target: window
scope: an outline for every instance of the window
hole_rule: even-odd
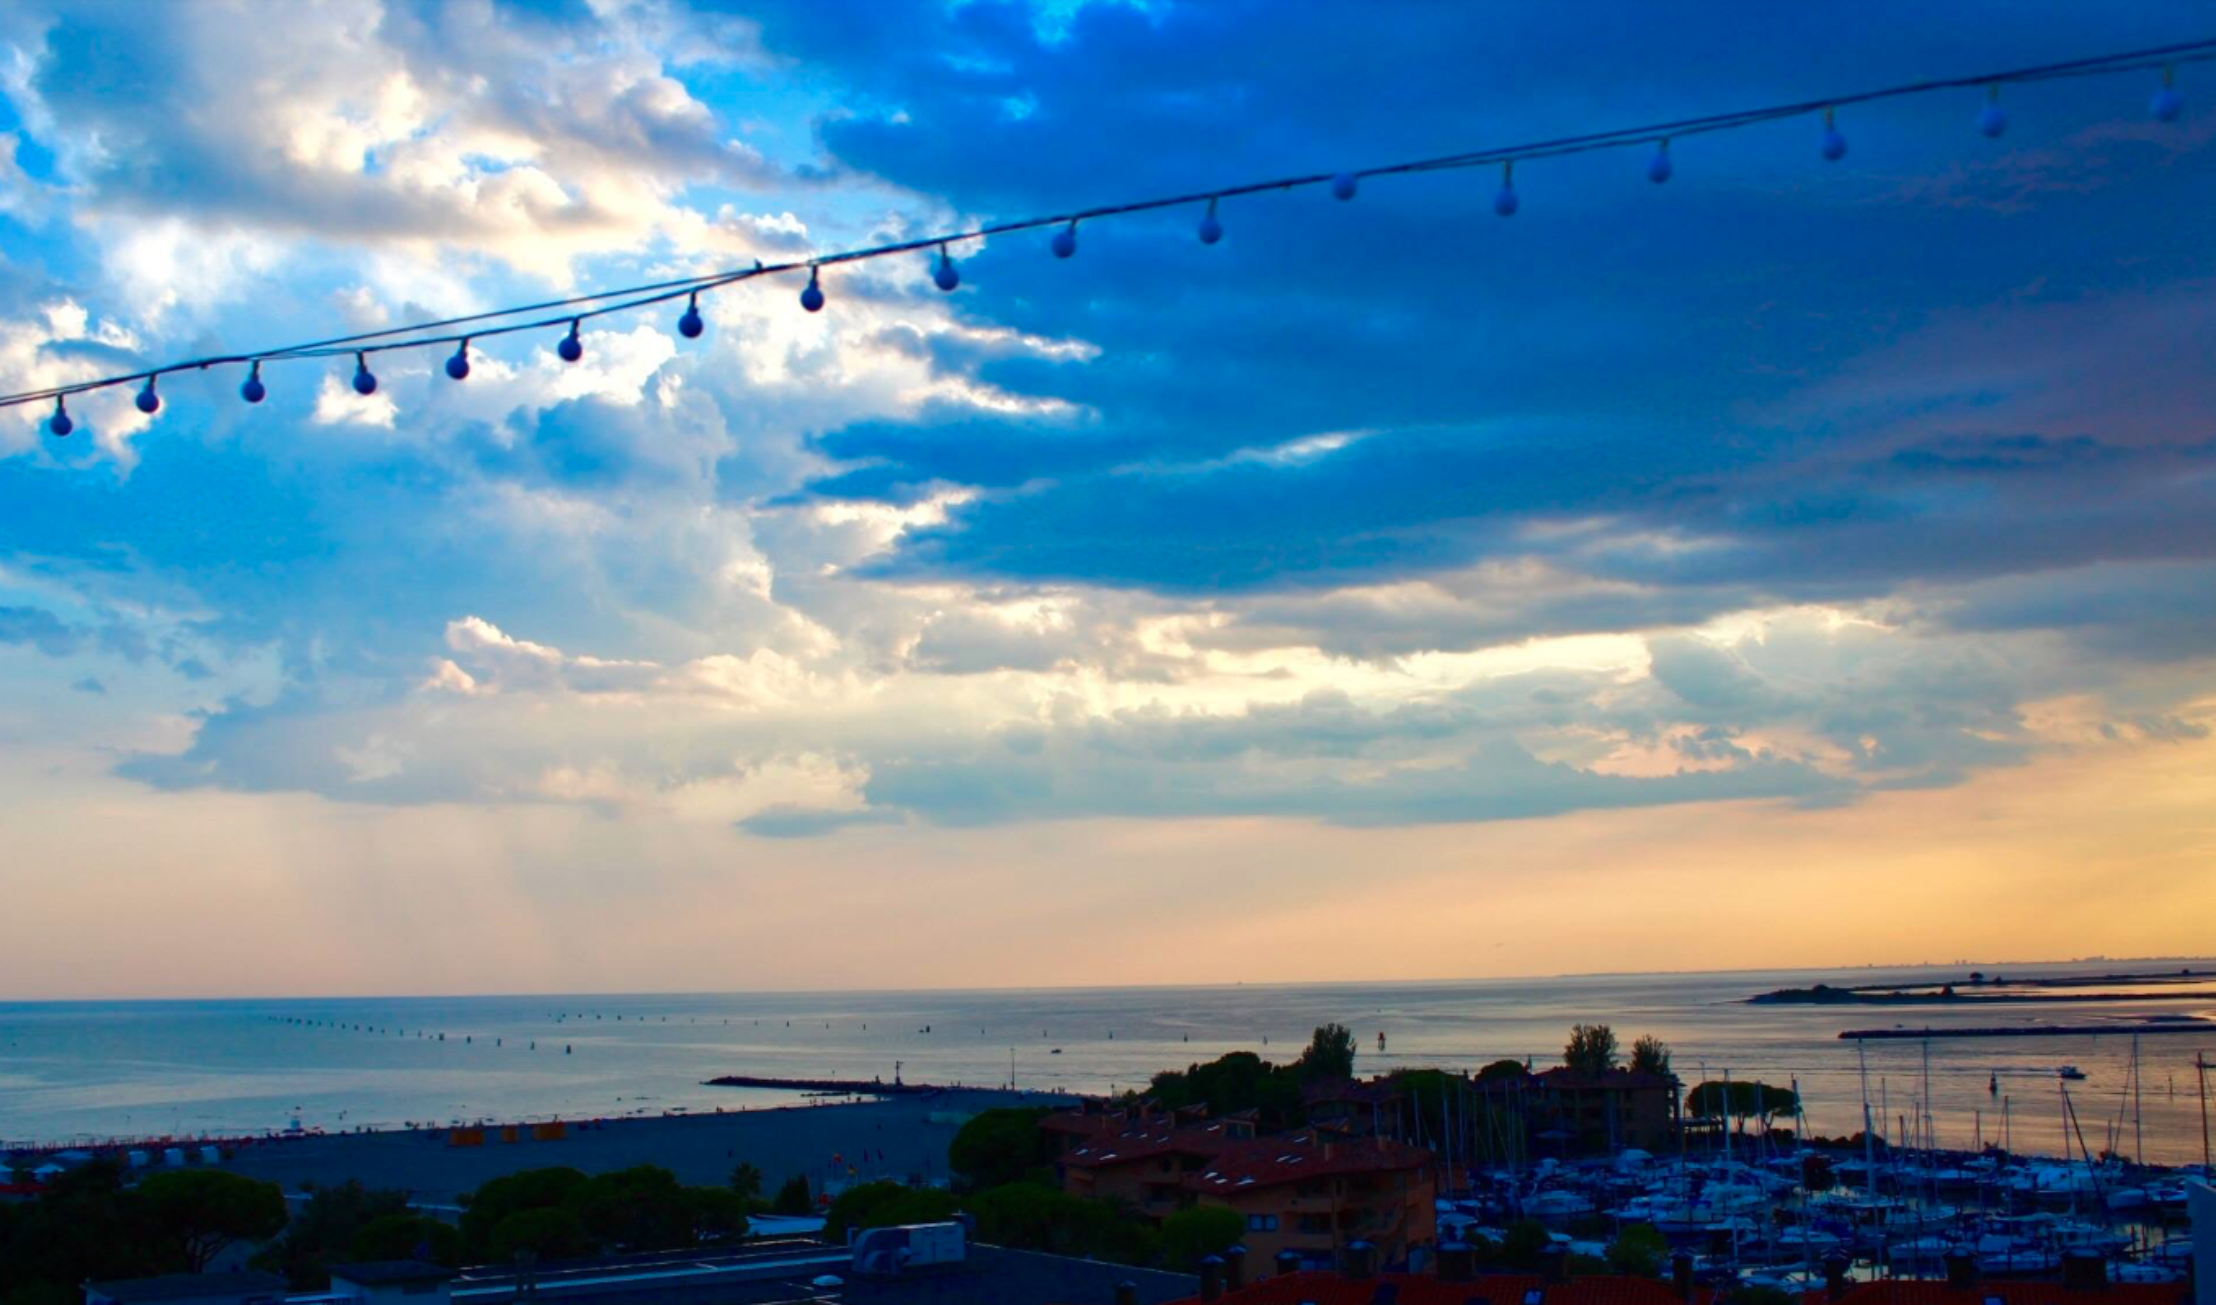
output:
[[[1262,1232],[1278,1231],[1279,1225],[1279,1216],[1275,1214],[1249,1214],[1246,1218],[1246,1226],[1249,1231]]]
[[[1328,1215],[1318,1214],[1302,1214],[1299,1220],[1299,1231],[1305,1234],[1329,1234],[1332,1230],[1331,1223]]]

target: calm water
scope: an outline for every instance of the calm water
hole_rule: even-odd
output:
[[[1364,1073],[1402,1065],[1477,1066],[1504,1056],[1555,1062],[1571,1022],[1607,1021],[1625,1045],[1642,1032],[1665,1038],[1681,1076],[1800,1081],[1813,1131],[1837,1134],[1858,1130],[1861,1098],[1855,1045],[1835,1038],[1846,1027],[2113,1023],[2147,1016],[2216,1018],[2216,994],[2206,1000],[1944,1010],[1746,1006],[1741,998],[1774,987],[1960,976],[1952,968],[1551,978],[1440,983],[1116,989],[0,1004],[0,1142],[277,1130],[291,1118],[328,1129],[461,1119],[601,1116],[789,1102],[791,1096],[703,1087],[716,1074],[862,1078],[1000,1085],[1027,1087],[1098,1091],[1140,1083],[1152,1072],[1242,1048],[1281,1058],[1297,1054],[1315,1024],[1335,1019],[1356,1030]],[[2116,1036],[1929,1042],[1932,1111],[1943,1146],[1998,1136],[2005,1111],[2017,1150],[2059,1152],[2063,1145],[2056,1065],[2076,1064],[2088,1078],[2069,1087],[2088,1141],[2100,1149],[2120,1120],[2121,1152],[2132,1151],[2131,1113],[2121,1105],[2132,1039]],[[2201,1033],[2143,1038],[2141,1048],[2143,1150],[2149,1160],[2198,1161],[2203,1147],[2194,1053],[2216,1057],[2216,1023]],[[1914,1117],[1924,1075],[1923,1042],[1870,1043],[1868,1069],[1873,1110]],[[2128,968],[2103,963],[2036,967],[2038,974]],[[288,1023],[287,1018],[368,1026],[380,1032]]]

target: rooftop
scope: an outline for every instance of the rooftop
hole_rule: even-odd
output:
[[[332,1277],[341,1278],[362,1285],[442,1281],[456,1276],[454,1271],[435,1264],[414,1260],[386,1260],[331,1265],[329,1271]]]
[[[284,1294],[288,1285],[284,1278],[270,1274],[249,1271],[229,1273],[175,1274],[144,1278],[86,1283],[86,1292],[127,1305],[138,1303],[229,1296],[239,1297]]]
[[[1312,1270],[1268,1277],[1221,1296],[1222,1305],[1370,1305],[1387,1298],[1399,1305],[1469,1305],[1472,1301],[1494,1305],[1526,1305],[1534,1293],[1541,1293],[1534,1305],[1683,1305],[1670,1284],[1640,1277],[1595,1276],[1548,1284],[1537,1276],[1517,1274],[1478,1275],[1467,1281],[1448,1281],[1422,1274],[1383,1273],[1361,1280],[1335,1271]],[[1713,1292],[1697,1288],[1691,1305],[1713,1305]]]
[[[1432,1154],[1421,1148],[1380,1138],[1357,1139],[1320,1134],[1312,1130],[1264,1137],[1227,1144],[1215,1155],[1207,1169],[1188,1176],[1187,1184],[1203,1192],[1222,1192],[1310,1180],[1324,1176],[1416,1170],[1432,1162]]]

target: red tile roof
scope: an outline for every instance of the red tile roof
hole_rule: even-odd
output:
[[[1224,1305],[1372,1305],[1380,1285],[1394,1286],[1396,1305],[1463,1305],[1479,1298],[1493,1305],[1522,1305],[1528,1292],[1543,1290],[1544,1305],[1681,1305],[1675,1290],[1667,1283],[1645,1278],[1609,1276],[1580,1277],[1549,1285],[1534,1275],[1480,1274],[1465,1282],[1447,1282],[1426,1274],[1380,1273],[1369,1279],[1352,1279],[1339,1272],[1311,1270],[1261,1279],[1219,1298]],[[1707,1288],[1697,1288],[1691,1305],[1712,1305],[1713,1293]],[[1200,1299],[1195,1297],[1171,1305],[1190,1305]]]
[[[1951,1288],[1946,1281],[1897,1279],[1854,1284],[1844,1295],[1839,1305],[1981,1305],[1996,1298],[2003,1305],[2180,1305],[2191,1300],[2192,1291],[2188,1283],[2124,1283],[2089,1289],[2070,1289],[2058,1281],[2009,1280],[1983,1280],[1966,1289]],[[1826,1293],[1815,1291],[1803,1296],[1808,1305],[1825,1305]]]
[[[1205,1169],[1187,1176],[1187,1185],[1201,1192],[1218,1193],[1313,1179],[1322,1176],[1396,1171],[1420,1168],[1432,1162],[1431,1153],[1418,1147],[1378,1138],[1356,1139],[1321,1135],[1312,1130],[1240,1141],[1224,1146]]]
[[[1176,1125],[1167,1120],[1154,1120],[1143,1123],[1126,1123],[1117,1130],[1100,1130],[1084,1136],[1083,1143],[1065,1152],[1059,1159],[1063,1165],[1078,1168],[1097,1168],[1165,1155],[1189,1155],[1201,1158],[1212,1156],[1231,1144],[1222,1122]]]

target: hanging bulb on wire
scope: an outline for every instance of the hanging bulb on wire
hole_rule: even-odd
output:
[[[939,248],[939,258],[932,272],[933,283],[942,291],[951,293],[960,285],[960,275],[948,252],[947,247],[942,243]]]
[[[260,376],[260,360],[251,363],[249,375],[240,386],[241,399],[250,404],[259,404],[265,399],[267,390]]]
[[[1988,138],[1997,138],[2005,132],[2008,122],[2007,115],[1998,102],[1999,84],[1989,84],[1988,103],[1979,115],[1977,126],[1979,131]]]
[[[156,389],[156,377],[149,376],[134,401],[136,407],[143,413],[150,415],[158,411],[161,401]]]
[[[2164,66],[2162,85],[2153,98],[2150,108],[2151,113],[2158,121],[2173,122],[2181,115],[2183,106],[2182,95],[2175,87],[2174,66]]]
[[[1835,113],[1832,107],[1827,106],[1824,112],[1824,128],[1820,141],[1821,156],[1826,160],[1836,162],[1845,156],[1848,148],[1846,139],[1835,125]]]
[[[1358,189],[1358,175],[1351,172],[1342,172],[1333,177],[1330,184],[1331,192],[1335,198],[1344,201],[1354,199]]]
[[[1494,211],[1500,216],[1505,217],[1514,216],[1520,207],[1520,200],[1513,183],[1513,159],[1504,164],[1501,186],[1494,197],[1493,204]]]
[[[458,381],[468,378],[471,366],[468,354],[469,341],[465,338],[458,345],[455,353],[445,361],[444,370],[451,379]]]
[[[365,396],[371,395],[377,390],[378,381],[374,374],[366,367],[366,353],[357,353],[357,369],[352,379],[352,388],[359,394]]]
[[[557,347],[557,353],[564,362],[577,363],[583,356],[583,348],[580,334],[581,326],[581,319],[573,319],[569,334],[560,341]]]
[[[811,267],[810,281],[800,295],[800,302],[804,309],[811,313],[820,311],[825,303],[825,295],[821,288],[818,269]]]
[[[65,398],[57,396],[55,411],[48,423],[49,430],[55,437],[66,437],[74,430],[74,423],[67,412]]]
[[[1669,141],[1664,137],[1658,144],[1655,152],[1648,162],[1646,174],[1651,183],[1659,184],[1667,182],[1674,173],[1674,167],[1669,152]]]
[[[704,332],[704,321],[698,309],[698,295],[695,291],[688,299],[688,305],[678,324],[679,333],[687,339],[698,339]]]
[[[1077,222],[1073,219],[1053,236],[1050,245],[1052,252],[1057,258],[1066,259],[1072,257],[1076,251],[1076,238]]]
[[[1219,242],[1223,235],[1223,228],[1217,217],[1217,199],[1212,197],[1209,201],[1207,211],[1197,228],[1198,239],[1204,244],[1212,245]]]

